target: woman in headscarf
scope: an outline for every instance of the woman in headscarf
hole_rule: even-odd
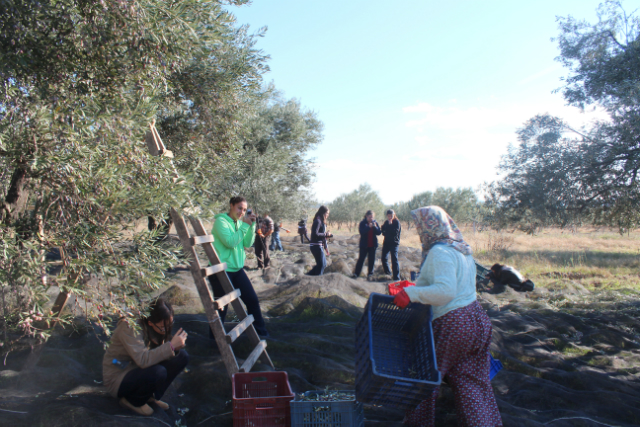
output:
[[[403,309],[411,302],[429,304],[433,310],[433,330],[438,368],[454,393],[458,424],[462,426],[481,426],[486,427],[503,426],[489,377],[490,368],[489,349],[492,333],[492,325],[485,311],[476,300],[475,265],[471,248],[465,241],[454,221],[441,207],[427,206],[411,212],[421,239],[423,250],[423,260],[420,273],[415,286],[406,288],[396,296],[394,302]],[[435,404],[438,393],[436,389],[430,399],[421,402],[416,409],[407,413],[404,422],[407,426],[435,426]]]

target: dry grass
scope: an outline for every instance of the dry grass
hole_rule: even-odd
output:
[[[583,228],[576,234],[557,229],[549,229],[538,235],[532,236],[519,232],[507,233],[485,232],[474,234],[472,228],[463,226],[462,231],[466,240],[474,249],[476,261],[484,265],[489,266],[497,262],[514,266],[539,286],[561,289],[578,284],[590,290],[625,289],[631,292],[640,292],[640,232],[633,232],[622,236],[614,230],[593,229]],[[418,248],[422,245],[414,228],[408,231],[405,226],[402,234],[401,245]],[[344,229],[334,231],[335,235],[350,235],[357,234]]]

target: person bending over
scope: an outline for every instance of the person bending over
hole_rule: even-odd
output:
[[[530,280],[525,279],[520,272],[513,267],[496,263],[491,268],[486,277],[494,283],[493,291],[497,293],[504,291],[504,286],[507,285],[520,292],[533,291],[534,287],[534,283]]]
[[[134,331],[125,318],[120,319],[103,358],[103,376],[104,384],[111,395],[119,399],[121,405],[141,415],[150,416],[154,411],[147,403],[154,403],[163,410],[170,408],[168,404],[160,400],[167,389],[176,377],[187,365],[189,357],[184,349],[187,337],[187,333],[181,329],[172,337],[173,313],[172,306],[162,298],[158,298],[151,304],[149,316],[139,319],[141,333]]]
[[[384,238],[382,249],[382,264],[385,274],[389,274],[393,273],[392,280],[396,281],[400,281],[399,271],[398,254],[401,232],[401,224],[392,208],[387,211],[387,219],[381,227],[381,231]],[[389,269],[388,260],[389,253],[391,257],[392,270]]]
[[[326,267],[326,255],[328,255],[328,249],[326,239],[334,236],[326,229],[326,224],[329,214],[329,209],[322,204],[315,215],[312,226],[310,244],[310,250],[315,259],[316,265],[306,274],[311,275],[323,275],[324,270]]]
[[[381,234],[381,230],[378,224],[375,220],[375,212],[368,210],[359,225],[360,238],[359,253],[359,257],[355,267],[354,278],[358,278],[362,270],[365,258],[368,258],[368,280],[372,280],[375,260],[375,255],[378,244],[377,236]]]
[[[229,212],[216,215],[212,231],[214,238],[214,246],[221,262],[228,264],[226,272],[234,288],[240,289],[241,293],[240,299],[244,302],[248,313],[254,316],[254,326],[258,334],[262,336],[269,336],[262,314],[258,298],[250,280],[244,270],[244,265],[246,256],[244,248],[250,248],[254,242],[256,231],[256,217],[254,213],[247,215],[247,203],[244,197],[234,197],[230,199]],[[226,294],[216,275],[211,275],[209,279],[215,298],[220,298]],[[223,310],[219,312],[223,324],[228,310],[228,304]],[[209,337],[213,337],[211,331]]]
[[[453,389],[458,425],[492,427],[503,425],[489,377],[490,369],[489,347],[492,335],[491,321],[482,307],[476,300],[476,268],[471,248],[465,241],[454,221],[441,207],[428,206],[411,211],[423,246],[423,264],[415,286],[406,288],[396,295],[394,303],[403,309],[411,302],[431,305],[433,312],[432,327],[438,368],[443,378]],[[435,426],[435,404],[439,389],[435,389],[430,397],[419,404],[416,409],[407,413],[404,420],[405,425],[418,427]]]

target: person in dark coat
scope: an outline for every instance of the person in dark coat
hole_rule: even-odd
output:
[[[322,204],[314,217],[311,230],[310,249],[315,259],[316,265],[306,274],[311,275],[322,275],[326,266],[326,253],[328,256],[328,251],[326,239],[334,236],[326,229],[326,222],[329,215],[329,209]]]
[[[387,211],[387,219],[382,226],[381,231],[384,238],[382,249],[382,264],[385,274],[391,274],[392,270],[392,280],[396,281],[400,281],[399,271],[398,254],[398,250],[400,242],[401,228],[401,224],[392,208]],[[391,260],[392,268],[390,272],[388,261],[388,255],[391,254]]]
[[[381,230],[378,224],[375,220],[375,213],[370,210],[366,212],[363,220],[359,223],[359,231],[361,236],[359,250],[359,258],[356,264],[354,275],[354,278],[359,277],[362,270],[365,258],[368,258],[368,280],[372,280],[375,260],[375,253],[378,246],[377,236],[381,234]]]
[[[301,219],[298,223],[298,234],[300,235],[301,243],[305,243],[304,242],[305,237],[309,243],[310,241],[310,237],[309,239],[307,227],[305,219]]]
[[[534,289],[534,283],[530,280],[525,279],[520,272],[519,272],[513,267],[496,263],[491,268],[487,276],[494,284],[494,291],[499,292],[503,290],[505,285],[507,285],[520,292],[531,291]]]

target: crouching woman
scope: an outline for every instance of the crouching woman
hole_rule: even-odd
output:
[[[149,316],[140,319],[141,332],[137,333],[121,318],[112,336],[103,360],[103,377],[104,383],[111,395],[119,399],[121,405],[141,415],[148,416],[154,413],[148,403],[154,403],[163,410],[170,408],[168,404],[160,400],[169,386],[176,377],[187,365],[189,358],[184,348],[188,334],[180,328],[175,336],[171,336],[174,312],[171,305],[162,298],[158,298],[151,306]]]
[[[503,426],[489,377],[490,368],[489,349],[492,333],[492,327],[489,317],[476,299],[476,288],[475,281],[476,269],[471,247],[467,244],[455,223],[441,207],[429,206],[411,211],[423,246],[423,264],[415,287],[408,287],[397,295],[394,301],[402,309],[412,302],[432,305],[433,315],[432,323],[438,370],[453,390],[457,417],[458,425],[491,427]],[[435,390],[431,397],[420,404],[414,411],[407,413],[404,423],[409,426],[423,427],[435,425],[435,404],[439,390]]]

